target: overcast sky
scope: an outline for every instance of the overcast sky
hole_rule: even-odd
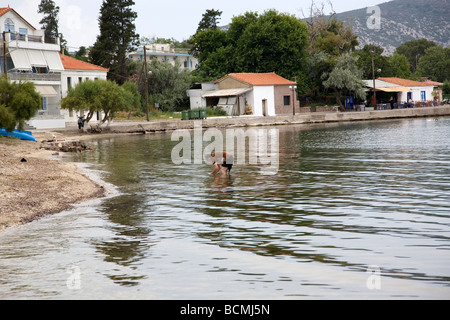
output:
[[[137,32],[140,36],[151,37],[175,38],[180,41],[188,38],[195,33],[199,22],[207,9],[215,9],[223,12],[219,25],[226,25],[231,22],[232,17],[242,14],[248,11],[255,11],[261,13],[268,9],[273,9],[292,14],[298,17],[303,18],[311,4],[311,0],[244,0],[219,0],[197,1],[175,0],[135,0],[134,10],[138,15],[136,22]],[[83,46],[87,47],[93,45],[99,32],[98,19],[100,10],[103,0],[53,0],[60,8],[59,25],[60,29],[68,43],[71,51]],[[36,28],[40,28],[39,22],[43,17],[37,13],[40,0],[0,0],[0,7],[5,7],[9,5]],[[388,1],[386,0],[331,0],[336,13],[373,6]],[[328,3],[328,0],[315,0],[315,3]],[[326,13],[330,12],[330,7],[326,6]]]

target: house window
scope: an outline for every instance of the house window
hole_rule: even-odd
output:
[[[72,87],[71,81],[71,77],[67,77],[67,88],[69,91]]]
[[[421,91],[421,99],[422,101],[426,101],[426,91]]]
[[[48,98],[44,97],[42,99],[42,110],[47,110],[47,99]]]
[[[292,103],[290,101],[291,97],[289,96],[284,96],[284,106],[288,106]]]
[[[14,24],[12,20],[8,18],[7,20],[6,18],[5,25],[5,32],[11,32],[11,33],[15,32],[15,28]]]

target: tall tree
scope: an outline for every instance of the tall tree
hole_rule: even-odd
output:
[[[425,39],[420,39],[418,40],[414,40],[406,42],[401,45],[396,49],[396,53],[406,56],[410,64],[412,74],[415,73],[417,69],[420,58],[424,56],[427,49],[431,47],[435,47],[436,43],[429,41]]]
[[[222,14],[222,11],[212,9],[208,9],[203,15],[203,17],[198,26],[197,33],[203,31],[210,29],[216,29],[218,26],[218,21],[219,21]]]
[[[373,79],[372,61],[372,57],[373,58],[375,69],[375,77],[377,78],[383,76],[391,76],[389,69],[389,57],[383,55],[384,49],[383,47],[372,45],[365,45],[362,49],[353,51],[353,56],[357,58],[358,67],[362,70],[364,79]]]
[[[108,78],[122,85],[128,79],[127,64],[127,52],[133,51],[139,43],[139,36],[136,32],[136,28],[134,22],[137,17],[137,13],[133,11],[131,7],[136,3],[132,0],[104,0],[100,12],[99,22],[100,34],[90,52],[90,61],[109,69]]]
[[[269,10],[261,14],[250,12],[234,17],[227,31],[216,29],[209,29],[199,32],[191,38],[193,45],[193,52],[201,61],[199,73],[207,78],[217,78],[232,72],[275,72],[286,78],[293,79],[303,73],[306,65],[306,58],[307,36],[306,24],[296,17],[273,10]]]
[[[426,49],[424,56],[420,58],[419,63],[417,67],[417,75],[424,77],[428,77],[435,81],[443,82],[446,80],[450,79],[450,48],[444,48],[441,46],[434,46]]]
[[[54,39],[60,38],[62,50],[66,50],[67,43],[60,32],[59,34],[59,25],[58,27],[59,19],[59,15],[60,7],[56,5],[53,0],[41,0],[41,1],[38,7],[38,13],[43,14],[44,16],[40,23],[45,31],[45,36],[47,41]]]
[[[314,9],[314,2],[311,8],[311,16],[308,22],[308,29],[309,45],[308,49],[309,53],[308,73],[309,77],[310,91],[303,96],[312,98],[314,100],[326,100],[322,76],[324,74],[330,74],[335,66],[338,60],[342,55],[346,55],[355,50],[359,43],[357,36],[351,28],[343,22],[335,18],[334,15],[328,16],[324,14],[324,7]]]

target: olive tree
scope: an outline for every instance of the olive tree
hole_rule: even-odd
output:
[[[4,128],[9,131],[13,131],[17,127],[22,131],[24,127],[25,121],[31,119],[41,107],[41,96],[35,89],[34,84],[31,82],[22,81],[16,82],[10,82],[3,76],[0,80],[0,128]]]
[[[102,126],[108,121],[108,127],[114,117],[116,112],[121,111],[126,111],[139,108],[140,98],[136,85],[128,82],[121,86],[114,82],[109,80],[88,80],[79,84],[73,89],[71,89],[66,97],[61,100],[61,108],[83,113],[87,111],[86,119],[86,123],[90,122],[95,113],[102,112],[104,115],[99,125]]]
[[[330,73],[326,73],[323,75],[323,79],[327,79],[323,82],[324,87],[334,89],[336,96],[336,101],[339,106],[340,110],[345,111],[345,108],[342,103],[341,97],[343,92],[352,92],[356,98],[365,99],[366,95],[364,82],[362,80],[362,71],[357,66],[357,59],[349,54],[344,54],[338,58],[336,65]]]

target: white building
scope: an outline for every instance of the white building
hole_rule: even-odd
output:
[[[0,69],[2,73],[7,73],[9,81],[30,81],[34,83],[37,90],[42,97],[42,110],[38,111],[37,115],[27,123],[32,127],[38,129],[48,129],[65,128],[67,122],[77,122],[77,116],[66,110],[61,110],[60,103],[61,99],[67,95],[68,87],[73,86],[86,79],[106,79],[107,69],[96,66],[68,57],[61,57],[59,39],[49,39],[45,37],[44,30],[35,28],[22,17],[12,8],[8,7],[0,9],[0,33],[2,37],[0,52]]]
[[[384,92],[393,97],[396,103],[400,104],[412,102],[416,103],[419,102],[429,102],[434,100],[433,91],[435,91],[435,83],[427,82],[422,82],[416,81],[393,77],[383,77],[375,80],[375,88],[377,92]],[[373,90],[373,80],[364,80],[370,92]],[[389,101],[383,101],[386,103]]]
[[[300,105],[296,95],[296,82],[288,80],[274,73],[231,73],[212,83],[207,83],[201,84],[201,88],[189,90],[187,95],[190,97],[191,109],[202,108],[209,106],[221,108],[225,110],[228,115],[238,115],[251,114],[255,116],[273,116],[283,114],[291,114],[300,112]]]
[[[65,70],[61,74],[61,98],[66,97],[69,90],[69,88],[74,88],[80,83],[87,80],[94,80],[99,79],[106,80],[107,78],[108,69],[98,66],[73,58],[69,56],[60,54],[61,61]],[[67,110],[61,110],[61,113],[64,117],[66,123],[77,122],[79,116]],[[92,122],[100,120],[101,114],[98,114],[93,117]]]
[[[191,71],[195,70],[198,66],[198,59],[191,55],[187,49],[179,49],[173,48],[171,44],[153,44],[145,46],[147,56],[146,58],[149,63],[154,59],[163,62],[169,63],[174,67],[177,61],[183,69]],[[136,52],[130,53],[129,56],[130,59],[142,62],[145,60],[144,51],[143,47]]]

